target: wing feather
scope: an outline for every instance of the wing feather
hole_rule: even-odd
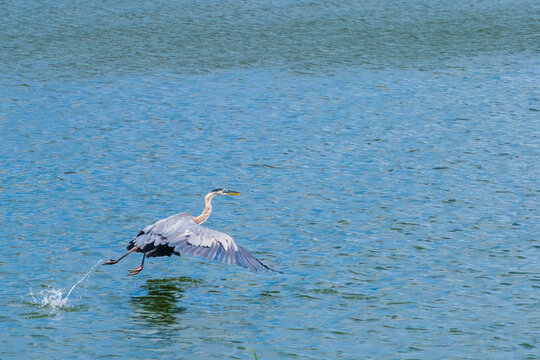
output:
[[[242,267],[255,271],[266,269],[273,270],[254,257],[247,251],[236,244],[232,237],[224,233],[204,227],[194,222],[191,216],[186,213],[180,213],[161,220],[140,230],[137,236],[131,240],[128,249],[138,246],[142,252],[146,252],[148,257],[170,255],[174,253],[178,255],[191,255],[211,260],[217,260],[227,264],[236,264]]]
[[[215,243],[210,247],[210,251],[206,254],[205,258],[208,260],[214,260],[218,251],[220,251],[221,245],[219,244]]]

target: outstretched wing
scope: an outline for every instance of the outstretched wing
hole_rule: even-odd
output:
[[[139,232],[138,236],[131,241],[128,249],[137,246],[146,252],[147,257],[163,256],[175,254],[180,255],[191,255],[212,260],[218,260],[227,264],[236,264],[254,271],[266,269],[273,270],[254,257],[245,249],[237,245],[233,239],[227,234],[201,226],[193,221],[190,215],[181,213],[159,221],[152,225],[148,226]]]

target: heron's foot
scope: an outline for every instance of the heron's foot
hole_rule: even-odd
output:
[[[131,276],[139,274],[140,272],[143,268],[144,267],[140,266],[137,268],[129,270],[128,276]]]
[[[103,265],[110,265],[115,264],[119,261],[117,260],[110,259],[110,260],[103,263]]]

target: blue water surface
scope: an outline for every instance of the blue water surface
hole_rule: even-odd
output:
[[[540,357],[540,225],[539,5],[532,1],[292,2],[288,1],[244,2],[55,1],[0,4],[0,51],[0,221],[3,249],[0,259],[0,359],[254,359],[289,359],[536,359]],[[141,259],[138,253],[111,267],[93,266],[99,261],[120,256],[139,228],[178,211],[200,214],[204,194],[219,186],[243,192],[241,197],[218,197],[206,226],[226,232],[264,262],[284,272],[251,273],[242,268],[186,257],[148,259],[138,277],[125,276]],[[64,295],[90,271],[60,307],[47,296],[58,292]]]

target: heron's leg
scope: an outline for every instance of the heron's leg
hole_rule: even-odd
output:
[[[129,270],[128,276],[131,276],[136,275],[141,271],[142,271],[144,264],[146,252],[146,250],[143,254],[143,256],[142,261],[140,266],[134,269]]]
[[[115,264],[125,257],[131,253],[135,251],[140,248],[137,246],[135,246],[127,252],[122,256],[116,260],[110,259],[110,260],[103,263],[103,265],[110,265]]]

